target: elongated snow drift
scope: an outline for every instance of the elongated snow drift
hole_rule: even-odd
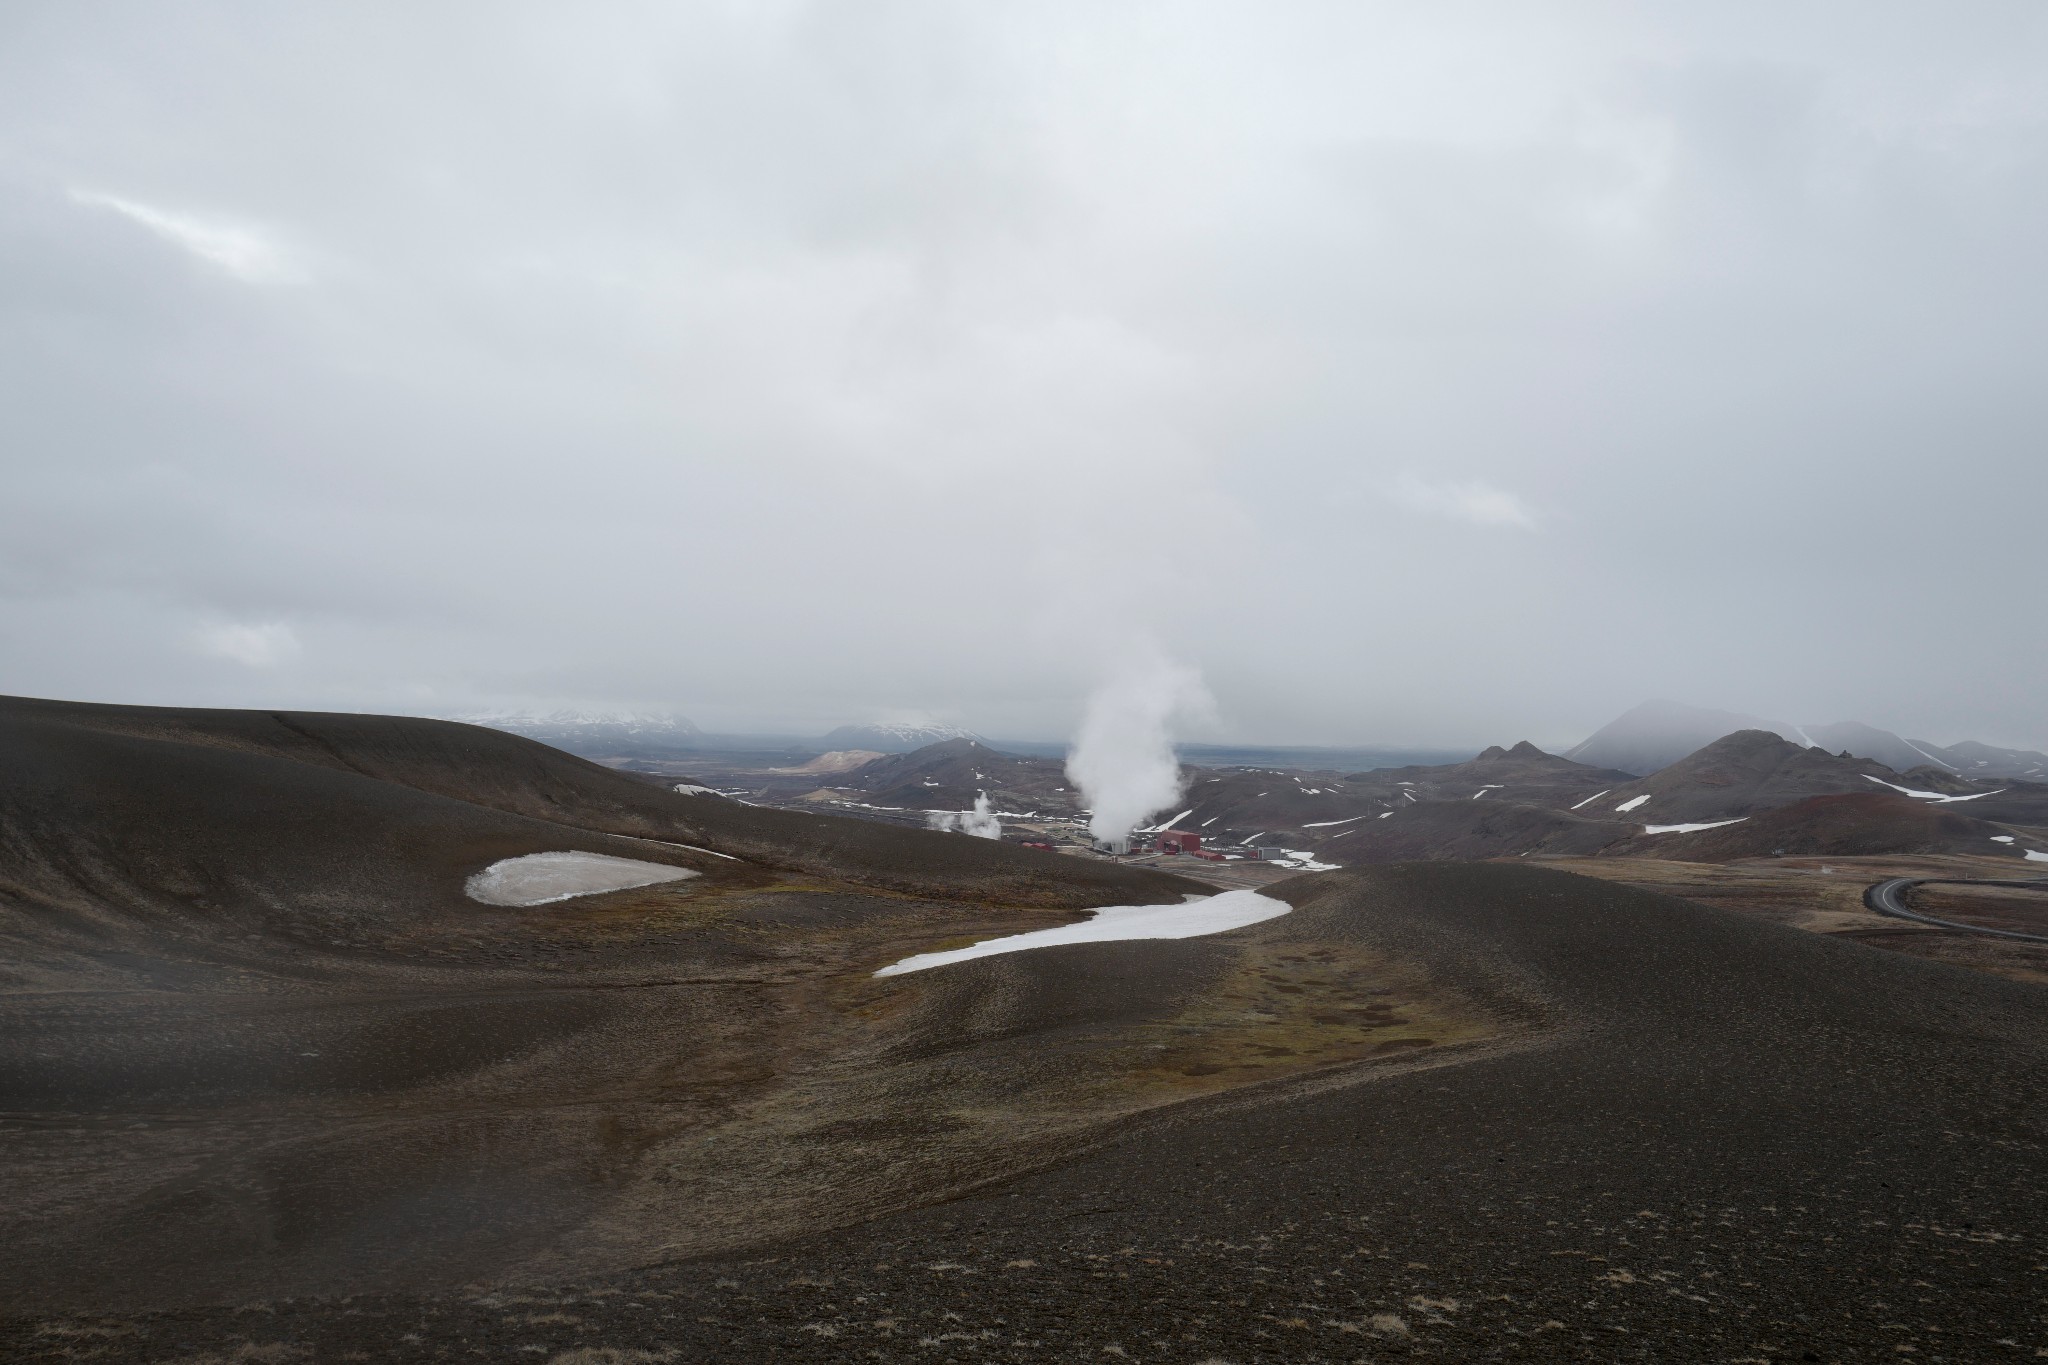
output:
[[[1113,906],[1096,909],[1087,921],[983,941],[965,948],[912,956],[875,972],[876,977],[903,974],[980,957],[1072,943],[1200,937],[1250,925],[1288,913],[1293,906],[1250,890],[1235,890],[1174,905]]]
[[[533,906],[587,895],[698,877],[695,870],[625,858],[583,852],[565,851],[530,854],[498,861],[467,879],[464,890],[471,899],[494,906]]]

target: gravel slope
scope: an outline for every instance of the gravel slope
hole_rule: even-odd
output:
[[[25,1360],[84,1343],[108,1359],[311,1358],[637,1360],[1327,1360],[1974,1361],[2030,1358],[2048,1346],[2040,1305],[2048,1202],[2042,1144],[2048,1076],[2048,998],[2037,988],[1809,935],[1664,897],[1525,866],[1420,865],[1304,877],[1280,888],[1301,910],[1255,929],[1404,956],[1518,1026],[1516,1040],[1426,1065],[1375,1064],[1190,1104],[1056,1165],[961,1198],[804,1241],[535,1291],[493,1287],[426,1298],[388,1295],[114,1319],[17,1320],[0,1343]],[[986,959],[957,970],[1062,977],[1111,945]]]

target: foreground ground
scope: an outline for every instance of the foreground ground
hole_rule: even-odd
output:
[[[2048,986],[2048,944],[1932,927],[1878,915],[1865,904],[1866,887],[1891,878],[1933,879],[1910,894],[1914,908],[1931,917],[2048,937],[2048,866],[1957,855],[1895,855],[1870,857],[1787,857],[1704,863],[1635,858],[1543,859],[1544,866],[1698,901],[1770,922]],[[2041,878],[2040,890],[1979,884],[2030,876]]]
[[[904,1033],[919,1071],[871,1117],[899,1127],[811,1131],[807,1151],[855,1153],[841,1168],[866,1175],[990,1149],[952,1139],[985,1123],[1006,1075],[1017,1114],[1093,1114],[1010,1166],[851,1225],[589,1275],[570,1266],[377,1288],[375,1268],[327,1267],[334,1288],[291,1294],[127,1286],[78,1266],[19,1303],[0,1343],[10,1360],[968,1360],[1351,1361],[1355,1360],[1978,1361],[2048,1355],[2041,1305],[2048,1192],[2043,1136],[2048,1027],[2041,988],[1631,888],[1526,865],[1429,865],[1326,874],[1276,886],[1297,912],[1217,939],[1063,948],[980,960],[875,985],[928,1026]],[[625,1140],[617,1161],[637,1181],[663,1166],[712,1192],[729,1171],[775,1203],[754,1154],[715,1144],[636,1150]],[[497,1193],[512,1204],[530,1189],[513,1168]]]

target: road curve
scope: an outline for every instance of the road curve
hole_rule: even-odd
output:
[[[2048,942],[2048,936],[1992,928],[1927,916],[1909,908],[1905,897],[1914,887],[1927,884],[1959,884],[2015,887],[2048,891],[2048,880],[1993,879],[1894,878],[1870,885],[1863,894],[1867,908],[1879,914],[1941,928],[2031,942]]]

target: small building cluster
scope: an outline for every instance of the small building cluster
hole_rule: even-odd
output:
[[[1131,856],[1189,856],[1211,861],[1252,861],[1281,859],[1287,856],[1285,850],[1241,844],[1204,844],[1202,835],[1194,832],[1168,829],[1161,831],[1137,831],[1126,838],[1115,840],[1094,840],[1091,846],[1094,852],[1114,857]],[[1022,846],[1053,850],[1057,847],[1050,840],[1032,838],[1019,841]]]
[[[1190,856],[1212,861],[1243,860],[1259,860],[1278,855],[1278,851],[1247,845],[1216,845],[1204,846],[1202,836],[1195,832],[1169,829],[1152,834],[1134,835],[1133,850],[1145,849],[1164,856]]]

